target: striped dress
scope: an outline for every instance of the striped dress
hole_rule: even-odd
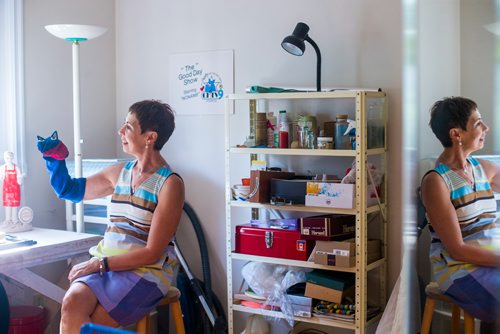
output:
[[[431,236],[430,257],[431,265],[434,278],[442,290],[464,309],[475,317],[488,322],[492,322],[496,319],[500,302],[500,272],[498,268],[480,266],[455,260],[443,246],[438,236],[432,227],[432,223],[429,219]],[[471,164],[474,178],[474,188],[458,174],[441,163],[428,173],[435,172],[439,174],[445,182],[450,192],[450,200],[455,208],[464,242],[492,250],[500,250],[499,244],[500,230],[496,223],[495,214],[497,208],[492,189],[485,173],[479,161],[471,157],[467,161]]]
[[[81,277],[74,281],[85,283],[92,289],[100,303],[113,319],[123,326],[135,323],[151,311],[167,292],[173,279],[173,268],[177,263],[173,246],[170,242],[161,258],[156,263],[129,271],[106,272],[102,277],[97,273]],[[163,167],[158,170],[139,186],[133,194],[131,185],[132,177],[132,169],[137,161],[132,161],[125,164],[119,176],[108,210],[110,220],[102,240],[98,245],[90,249],[90,254],[97,257],[112,256],[126,253],[146,246],[152,218],[158,201],[158,195],[166,179],[174,173],[167,167]]]

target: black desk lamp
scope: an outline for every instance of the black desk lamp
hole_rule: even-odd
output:
[[[292,35],[285,37],[281,44],[281,45],[285,50],[293,55],[298,56],[303,56],[305,49],[305,45],[304,40],[308,41],[312,45],[316,52],[317,56],[317,92],[321,91],[321,54],[319,48],[315,42],[310,38],[308,34],[309,28],[307,24],[300,22],[296,25]]]

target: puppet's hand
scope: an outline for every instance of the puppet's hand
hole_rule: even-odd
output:
[[[38,150],[42,153],[44,158],[52,158],[56,160],[64,160],[69,154],[68,150],[64,143],[58,139],[57,131],[54,131],[50,137],[44,138],[40,136],[36,136],[38,140],[37,145]]]

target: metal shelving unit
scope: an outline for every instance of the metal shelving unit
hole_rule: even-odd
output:
[[[233,261],[254,261],[292,266],[355,273],[355,319],[352,323],[316,317],[309,318],[295,317],[297,321],[353,330],[357,334],[364,334],[369,326],[379,320],[386,302],[387,231],[386,211],[387,195],[386,150],[387,107],[386,96],[384,92],[356,90],[343,90],[330,92],[281,93],[257,94],[238,94],[230,95],[226,98],[225,113],[225,179],[227,260],[228,322],[229,333],[234,333],[234,312],[259,314],[279,318],[286,318],[281,312],[245,307],[235,302],[233,284]],[[320,265],[310,262],[241,254],[234,252],[234,227],[237,223],[232,220],[232,208],[244,208],[254,210],[274,210],[310,213],[330,213],[354,215],[356,223],[355,233],[356,251],[356,263],[354,267],[348,268]],[[268,203],[253,203],[233,200],[231,192],[231,172],[238,172],[231,169],[231,158],[244,154],[249,155],[250,159],[257,157],[278,156],[294,157],[296,159],[305,159],[312,157],[323,159],[332,159],[350,157],[356,160],[356,184],[355,207],[351,209],[340,209],[299,205],[274,206]],[[235,101],[248,101],[250,122],[259,100],[326,100],[348,99],[353,100],[354,110],[353,114],[357,125],[355,150],[338,150],[257,148],[238,147],[231,143],[231,118],[244,109],[240,104],[236,109]],[[367,149],[367,103],[370,98],[383,100],[384,143],[382,147]],[[383,179],[381,204],[367,206],[367,161],[370,156],[379,157],[382,161]],[[385,218],[378,221],[378,234],[382,242],[382,258],[367,265],[368,215],[379,214]],[[378,305],[381,310],[380,314],[367,320],[367,307],[368,273],[379,269],[377,286],[372,287],[380,291]]]

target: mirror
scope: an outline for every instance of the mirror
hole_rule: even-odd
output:
[[[418,65],[418,97],[416,101],[418,108],[418,135],[412,138],[418,139],[417,153],[418,159],[418,170],[415,188],[419,186],[423,174],[433,167],[434,159],[442,152],[442,147],[428,126],[429,118],[429,110],[434,102],[447,96],[462,96],[472,99],[477,103],[483,119],[490,128],[486,138],[484,148],[474,153],[478,155],[500,154],[500,27],[500,2],[492,0],[468,0],[446,1],[422,0],[414,8],[418,13],[417,53]],[[427,227],[417,239],[417,253],[415,263],[420,291],[431,278],[429,256],[430,236]],[[441,328],[433,328],[434,332],[446,332],[448,327],[441,321],[435,321]],[[416,210],[416,195],[414,203],[407,205]]]

